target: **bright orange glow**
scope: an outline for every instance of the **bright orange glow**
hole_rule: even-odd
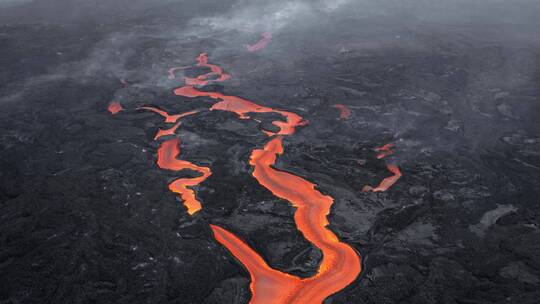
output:
[[[198,200],[193,190],[188,188],[198,185],[208,178],[211,174],[211,170],[206,167],[201,167],[187,161],[177,159],[180,153],[180,140],[177,138],[162,142],[158,150],[158,159],[157,163],[160,168],[177,171],[188,169],[199,172],[203,175],[193,178],[178,178],[169,185],[169,189],[173,192],[179,194],[184,202],[189,214],[192,215],[202,208],[201,204]]]
[[[297,210],[294,217],[297,227],[306,239],[323,251],[323,258],[316,275],[310,278],[302,279],[271,269],[266,264],[253,266],[253,262],[261,258],[252,251],[246,250],[237,250],[246,244],[238,243],[238,239],[228,237],[223,241],[224,235],[217,239],[231,251],[244,265],[251,273],[255,273],[262,278],[257,281],[257,276],[253,277],[251,287],[254,296],[251,303],[321,303],[329,296],[341,290],[354,281],[361,272],[361,264],[360,257],[352,247],[339,241],[338,237],[326,227],[329,223],[327,217],[334,200],[329,196],[324,195],[315,189],[316,185],[300,177],[273,168],[278,154],[283,154],[282,136],[278,136],[267,143],[263,149],[253,151],[251,157],[250,164],[254,166],[253,176],[257,179],[260,184],[270,190],[274,195],[290,202]],[[267,281],[274,282],[278,282],[273,284]]]
[[[154,140],[156,140],[163,136],[171,135],[175,134],[176,130],[177,130],[181,123],[179,122],[177,122],[174,126],[168,129],[160,129],[157,133],[154,138]]]
[[[234,234],[216,225],[211,225],[216,240],[227,248],[235,257],[239,259],[250,274],[251,280],[250,288],[252,293],[251,304],[268,303],[273,303],[277,304],[286,303],[297,303],[295,302],[290,302],[288,295],[297,292],[300,279],[296,277],[280,272],[269,267],[262,257],[249,246]]]
[[[178,121],[181,118],[197,113],[198,111],[195,110],[179,114],[173,115],[168,114],[166,111],[153,107],[144,106],[137,109],[142,109],[154,112],[164,117],[166,123],[174,123]]]
[[[265,303],[322,303],[326,298],[342,289],[355,280],[361,271],[360,257],[352,247],[340,241],[334,233],[327,228],[328,222],[327,216],[334,200],[329,196],[324,195],[315,189],[315,185],[295,175],[272,168],[278,155],[283,153],[282,136],[294,134],[297,127],[307,124],[303,118],[295,113],[275,109],[259,105],[249,100],[234,96],[225,95],[219,92],[199,91],[194,85],[206,85],[208,77],[204,74],[198,77],[186,79],[186,85],[174,90],[174,94],[189,97],[208,97],[218,100],[210,109],[215,110],[234,112],[242,119],[250,119],[249,113],[279,113],[286,121],[279,120],[271,122],[280,129],[277,133],[263,130],[265,134],[276,137],[266,144],[263,150],[253,150],[250,163],[254,168],[253,176],[275,195],[290,202],[296,207],[295,220],[298,228],[306,239],[322,250],[324,256],[317,273],[313,278],[303,279],[270,268],[262,257],[235,235],[218,226],[212,225],[215,237],[222,244],[249,270],[252,280],[251,284],[252,296],[250,303],[258,304]],[[210,66],[214,74],[223,75],[223,71],[219,67],[209,64],[207,55],[203,53],[198,58],[199,65]],[[229,78],[220,76],[216,81],[222,81]]]
[[[389,143],[379,147],[375,148],[375,151],[381,152],[376,155],[377,159],[381,159],[386,157],[387,156],[394,154],[396,152],[393,150],[395,147],[395,145],[391,143]]]
[[[218,226],[212,225],[213,230],[216,240],[225,246],[248,270],[252,279],[250,287],[253,295],[250,303],[257,304],[321,303],[329,296],[339,291],[354,281],[361,272],[361,260],[355,250],[347,244],[340,242],[336,235],[327,228],[328,222],[327,217],[334,200],[329,196],[324,195],[315,189],[316,185],[295,175],[272,168],[278,155],[283,153],[282,137],[278,136],[270,141],[262,150],[253,150],[250,162],[254,167],[253,175],[260,183],[278,197],[287,200],[298,209],[295,214],[295,221],[299,230],[303,233],[304,237],[323,251],[323,258],[316,276],[304,279],[270,268],[262,257],[234,234]]]
[[[284,135],[293,135],[296,127],[305,125],[307,122],[303,120],[300,116],[295,113],[273,109],[268,107],[261,106],[251,101],[235,96],[231,96],[225,95],[219,92],[210,92],[200,91],[192,86],[188,85],[174,90],[174,94],[187,97],[200,97],[205,96],[220,100],[211,107],[210,110],[219,110],[233,112],[237,114],[242,119],[246,119],[251,118],[246,114],[251,113],[277,113],[286,118],[286,121],[274,121],[273,124],[281,129],[277,134]],[[266,131],[267,134],[273,135],[274,133]]]
[[[272,33],[268,32],[264,32],[261,36],[262,36],[260,40],[256,43],[255,44],[246,46],[246,47],[249,52],[253,52],[266,48],[272,38]]]
[[[351,117],[352,111],[346,106],[342,104],[336,104],[332,106],[340,111],[340,119],[344,119],[345,120]]]
[[[398,166],[394,164],[386,163],[387,168],[393,175],[382,180],[378,186],[374,187],[367,185],[363,187],[362,192],[381,192],[386,191],[392,186],[401,178],[402,174]],[[386,157],[395,153],[394,149],[396,145],[389,143],[377,148],[374,150],[379,152],[376,159],[382,159]]]
[[[367,185],[363,187],[363,192],[370,192],[368,191],[377,192],[381,192],[386,191],[392,186],[401,178],[402,174],[398,166],[394,164],[386,164],[387,169],[391,172],[393,173],[393,175],[382,180],[380,184],[378,186],[374,187]]]
[[[309,123],[296,113],[266,107],[249,100],[216,92],[201,91],[197,88],[211,83],[224,81],[230,78],[219,66],[209,63],[207,54],[202,52],[197,59],[197,65],[210,68],[210,72],[194,78],[185,78],[185,86],[173,90],[176,95],[188,97],[209,97],[216,100],[209,110],[227,111],[236,113],[240,119],[251,119],[249,113],[277,113],[284,119],[271,122],[280,130],[275,132],[266,130],[261,130],[271,138],[262,149],[256,149],[252,151],[250,162],[254,169],[252,174],[262,186],[269,190],[276,196],[291,203],[296,209],[294,217],[297,227],[306,239],[322,251],[323,257],[316,274],[312,277],[303,279],[271,268],[259,254],[234,234],[217,225],[211,225],[216,240],[226,247],[246,268],[250,272],[252,297],[250,303],[257,304],[284,304],[295,303],[320,304],[329,296],[341,290],[356,280],[362,269],[361,258],[352,247],[342,242],[338,238],[328,227],[329,223],[327,217],[334,202],[333,198],[318,191],[315,184],[293,174],[278,170],[273,167],[278,156],[284,153],[283,136],[295,134],[296,128]],[[157,165],[163,169],[176,171],[189,170],[199,172],[199,176],[192,178],[179,178],[169,184],[169,190],[180,195],[190,215],[203,208],[192,188],[204,182],[212,173],[210,168],[202,167],[178,158],[180,154],[180,139],[174,138],[162,142],[158,149]],[[195,111],[172,115],[163,110],[153,107],[141,107],[141,109],[152,111],[164,117],[166,123],[175,123],[168,129],[160,129],[155,137],[156,141],[163,136],[174,134],[181,124],[180,118],[196,113]],[[264,48],[272,37],[270,33],[263,33],[263,39],[247,49],[253,51]],[[336,105],[344,119],[350,117],[350,110],[344,106]],[[176,70],[186,67],[169,69],[169,78],[174,79]],[[399,173],[399,168],[389,167],[390,171]]]
[[[113,115],[117,114],[118,113],[123,110],[123,109],[122,105],[118,102],[111,102],[108,107],[108,111]]]
[[[208,57],[206,53],[202,53],[197,57],[198,62],[197,66],[202,66],[209,67],[211,71],[208,73],[199,76],[195,78],[185,77],[185,81],[186,85],[201,86],[207,85],[211,82],[221,82],[230,79],[230,75],[223,72],[222,68],[216,65],[208,63]],[[216,75],[219,77],[214,80],[209,80],[210,77]]]

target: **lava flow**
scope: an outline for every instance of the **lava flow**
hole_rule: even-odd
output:
[[[179,194],[183,200],[189,214],[192,215],[202,208],[201,204],[197,199],[194,191],[188,188],[198,185],[208,178],[211,174],[211,170],[206,167],[201,167],[187,161],[176,159],[180,153],[180,141],[177,137],[163,142],[158,149],[158,159],[157,163],[160,168],[177,171],[188,169],[201,173],[201,176],[193,178],[178,178],[169,185],[169,189],[173,192]]]
[[[275,195],[288,201],[297,208],[294,220],[306,239],[323,251],[323,259],[315,276],[304,279],[270,268],[260,255],[234,234],[216,225],[211,226],[217,240],[227,248],[247,269],[251,276],[252,303],[321,303],[329,296],[341,290],[354,281],[361,272],[361,260],[356,251],[348,245],[339,241],[338,237],[326,227],[329,225],[327,218],[334,200],[329,196],[324,195],[315,189],[316,185],[295,175],[272,168],[278,155],[283,153],[282,136],[294,134],[296,128],[306,124],[302,117],[295,113],[275,109],[259,105],[249,100],[216,92],[199,91],[195,86],[207,85],[209,75],[214,74],[219,77],[215,81],[221,81],[229,78],[221,69],[209,64],[205,53],[198,57],[199,65],[211,66],[212,72],[195,78],[187,78],[185,86],[175,89],[174,94],[189,97],[208,97],[219,100],[209,109],[234,112],[242,119],[249,119],[249,113],[276,113],[284,117],[285,121],[278,120],[271,122],[280,129],[276,132],[264,131],[268,136],[276,136],[265,145],[264,150],[253,150],[250,163],[254,168],[253,175],[261,185],[267,188]]]
[[[360,256],[352,247],[342,242],[338,238],[328,227],[329,223],[327,218],[334,199],[316,190],[316,185],[296,175],[273,168],[278,155],[284,153],[283,136],[294,134],[297,127],[308,123],[298,114],[259,105],[249,100],[216,92],[201,91],[197,88],[213,82],[225,81],[231,77],[218,66],[208,63],[208,56],[204,53],[197,58],[199,66],[209,67],[211,71],[195,78],[185,78],[185,86],[175,89],[174,94],[186,97],[209,97],[218,101],[209,109],[214,110],[234,112],[242,119],[250,119],[249,113],[277,113],[285,119],[272,122],[280,131],[262,131],[272,139],[263,148],[252,151],[250,163],[254,168],[253,175],[261,185],[269,190],[276,196],[290,202],[296,209],[294,217],[297,227],[307,240],[322,251],[323,257],[316,274],[312,277],[303,279],[271,268],[258,253],[234,234],[217,225],[211,225],[216,240],[226,247],[246,268],[250,272],[252,297],[250,303],[259,304],[272,303],[276,304],[301,303],[315,304],[321,303],[329,296],[341,290],[353,282],[358,277],[362,268]],[[193,214],[202,208],[191,187],[198,185],[211,176],[211,170],[177,158],[180,153],[180,139],[174,138],[162,142],[158,150],[158,166],[163,169],[179,171],[187,169],[199,172],[200,176],[193,178],[178,178],[169,185],[170,190],[179,194],[184,201],[189,213]],[[180,124],[179,119],[196,111],[173,115],[154,107],[141,107],[140,109],[152,111],[164,117],[166,123],[177,123],[169,129],[159,131],[155,138],[174,133]],[[174,78],[174,70],[169,70],[170,77]]]
[[[376,157],[379,159],[385,158],[387,156],[391,155],[395,153],[394,148],[395,146],[391,142],[380,147],[375,148],[375,151],[379,152]]]
[[[154,138],[155,141],[163,136],[166,136],[175,134],[176,130],[177,130],[181,123],[179,122],[178,122],[170,128],[168,129],[159,129]]]
[[[363,187],[362,192],[383,192],[388,190],[392,186],[401,178],[402,174],[398,166],[387,162],[386,165],[387,169],[394,175],[383,179],[378,186],[374,187],[367,185]],[[376,157],[378,159],[382,159],[386,157],[395,153],[394,148],[394,144],[390,143],[374,149],[379,152]]]
[[[250,164],[254,166],[253,175],[261,185],[267,188],[276,196],[288,201],[297,209],[294,216],[297,227],[303,234],[305,238],[323,251],[323,257],[316,275],[312,277],[304,279],[273,269],[266,263],[262,257],[234,234],[218,226],[212,225],[213,232],[217,240],[227,248],[249,271],[252,281],[250,286],[253,296],[250,303],[262,304],[267,303],[285,304],[292,303],[321,303],[329,296],[343,289],[355,280],[361,271],[361,261],[359,256],[353,248],[339,240],[337,236],[327,227],[329,223],[327,217],[334,200],[330,196],[324,195],[315,189],[316,185],[298,176],[273,168],[278,154],[283,154],[282,136],[277,136],[267,143],[263,149],[253,150],[251,157]]]
[[[271,40],[272,38],[272,33],[270,32],[265,32],[261,34],[262,38],[256,43],[252,45],[247,45],[246,47],[249,52],[254,52],[265,48]]]
[[[123,109],[122,105],[118,102],[111,102],[108,107],[108,111],[113,115],[117,114],[118,113],[123,110]]]
[[[352,111],[346,106],[342,104],[336,104],[332,106],[340,111],[340,119],[344,119],[345,120],[351,117]]]
[[[166,123],[174,123],[178,121],[178,119],[183,118],[183,117],[197,113],[197,111],[191,111],[180,114],[172,115],[169,114],[165,111],[154,107],[145,106],[137,108],[140,109],[151,111],[156,113],[164,117]]]
[[[169,189],[173,192],[179,194],[183,200],[189,214],[192,215],[201,209],[202,205],[197,199],[194,191],[188,188],[198,185],[208,178],[211,174],[211,170],[206,167],[201,167],[186,161],[177,159],[180,152],[180,140],[177,138],[165,141],[161,144],[158,150],[158,166],[163,169],[178,171],[189,169],[201,173],[201,176],[193,178],[181,178],[174,181],[169,185]],[[165,123],[176,123],[168,129],[160,129],[153,139],[156,140],[167,135],[174,135],[181,123],[180,118],[197,113],[199,111],[191,111],[180,114],[172,115],[163,110],[153,107],[146,106],[137,108],[157,113],[165,118]]]

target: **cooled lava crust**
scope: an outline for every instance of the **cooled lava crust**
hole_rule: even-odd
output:
[[[528,2],[516,7],[501,2],[488,6],[461,1],[455,7],[395,7],[395,1],[374,1],[372,5],[347,2],[334,9],[320,1],[288,1],[284,12],[300,14],[287,20],[277,6],[241,1],[109,1],[45,0],[0,3],[0,265],[0,303],[287,303],[385,303],[425,304],[434,303],[537,303],[540,295],[540,38],[537,3]],[[320,285],[307,282],[340,267],[347,278]],[[316,202],[329,210],[300,219],[303,206]],[[261,27],[243,23],[248,16]]]

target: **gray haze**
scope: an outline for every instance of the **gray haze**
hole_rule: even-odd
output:
[[[197,43],[200,52],[209,50],[214,58],[232,58],[245,51],[245,46],[258,40],[262,32],[269,31],[274,35],[270,48],[256,54],[275,65],[274,70],[282,75],[296,75],[295,65],[305,65],[306,58],[312,58],[317,71],[308,76],[306,85],[311,85],[321,77],[331,82],[336,81],[320,54],[346,58],[373,56],[392,58],[392,52],[402,52],[411,56],[425,56],[434,52],[445,52],[449,56],[469,56],[468,52],[476,48],[484,48],[490,52],[500,52],[505,59],[500,62],[483,61],[479,58],[470,61],[470,76],[464,79],[467,91],[455,100],[440,100],[436,110],[466,113],[467,119],[476,120],[493,115],[479,103],[493,97],[492,90],[499,90],[501,95],[530,82],[537,74],[538,56],[535,51],[540,45],[539,27],[540,1],[520,0],[513,1],[493,0],[415,0],[409,1],[387,0],[278,1],[248,0],[225,1],[131,0],[51,0],[29,1],[3,0],[0,20],[5,24],[28,24],[37,32],[51,33],[57,30],[77,41],[79,35],[87,45],[78,54],[78,58],[67,58],[61,45],[51,45],[59,49],[51,62],[45,59],[37,64],[46,66],[34,74],[17,74],[18,79],[25,87],[63,77],[76,77],[78,81],[93,81],[97,78],[130,79],[138,85],[170,86],[163,74],[172,65],[190,64],[197,53],[184,53],[184,44]],[[397,139],[407,138],[407,133],[422,125],[423,115],[406,109],[393,108],[370,124],[384,128]],[[474,128],[466,128],[471,133],[464,136],[476,144],[490,137],[493,126],[487,123]],[[268,75],[253,73],[247,80],[238,76],[232,81],[249,81],[254,84],[266,81]],[[3,93],[3,100],[22,96],[20,92],[9,92],[11,75],[6,75],[7,92]],[[461,119],[450,119],[448,129],[457,130],[467,123]],[[331,98],[340,99],[343,93],[336,93],[333,86],[321,87]],[[456,144],[453,140],[443,141],[438,148],[447,149]],[[126,96],[131,91],[121,89],[115,95]],[[403,145],[422,145],[414,140],[408,140]],[[235,65],[224,67],[234,74]],[[465,111],[461,108],[464,101],[470,109]],[[499,110],[511,115],[503,105]],[[17,52],[13,47],[5,52]],[[492,70],[493,65],[498,65],[496,71]],[[284,84],[291,79],[281,79]]]

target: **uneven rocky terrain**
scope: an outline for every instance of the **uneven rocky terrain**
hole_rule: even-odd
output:
[[[313,182],[320,192],[335,199],[328,219],[333,232],[362,256],[362,274],[348,287],[328,298],[324,303],[537,303],[540,296],[540,28],[532,16],[540,12],[538,4],[522,0],[520,7],[489,0],[485,9],[458,1],[452,7],[403,8],[388,0],[378,6],[344,1],[336,8],[322,2],[286,1],[279,7],[241,1],[86,1],[48,0],[0,3],[0,265],[0,303],[248,303],[251,297],[249,272],[214,237],[210,224],[227,228],[251,246],[275,269],[304,278],[315,275],[323,253],[304,238],[294,223],[294,208],[258,183],[249,162],[252,149],[262,148],[269,138],[261,130],[275,130],[271,122],[281,118],[274,114],[252,114],[258,121],[239,119],[235,113],[208,110],[216,101],[207,97],[190,98],[173,94],[185,78],[208,73],[208,68],[195,66],[197,56],[205,51],[232,79],[209,84],[200,90],[239,96],[271,108],[296,113],[310,122],[282,140],[285,150],[274,167]],[[156,165],[159,143],[153,139],[157,130],[165,127],[162,116],[136,109],[152,105],[176,114],[198,109],[199,115],[183,117],[176,136],[181,139],[181,159],[212,169],[212,175],[194,188],[203,208],[192,216],[167,185],[178,177],[196,177],[196,173],[164,171]],[[391,174],[385,164],[398,164],[403,176],[385,192],[363,192],[364,185],[376,185]],[[395,154],[377,160],[377,146],[394,143]],[[254,51],[245,46],[255,44],[265,31],[273,32],[267,45]],[[121,102],[124,110],[114,116],[106,109],[111,101]],[[351,109],[350,117],[341,117],[336,103]],[[169,80],[168,69],[188,65]]]

